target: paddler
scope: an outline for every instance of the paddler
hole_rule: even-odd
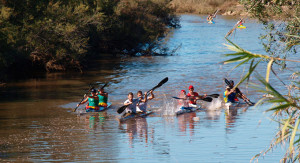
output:
[[[237,97],[241,98],[242,99],[249,105],[254,105],[254,103],[249,100],[239,89],[240,88],[237,88],[234,90],[236,94],[235,101],[238,101]],[[229,86],[231,90],[234,86],[234,81],[232,80],[229,81],[230,85]]]
[[[178,105],[180,106],[180,110],[182,107],[182,109],[190,107],[189,106],[189,102],[187,97],[186,92],[185,90],[181,90],[179,97],[182,98],[184,98],[178,101]]]
[[[194,92],[194,88],[191,84],[189,87],[189,94],[188,92],[187,96],[189,99],[189,103],[190,107],[194,107],[196,106],[196,102],[198,99],[202,99],[206,97],[208,95],[204,94],[205,95],[201,96],[196,92]]]
[[[208,22],[213,21],[213,18],[217,17],[212,14],[210,14],[210,16],[209,14],[207,18],[206,18]]]
[[[136,113],[136,105],[138,101],[137,99],[133,99],[134,96],[132,92],[129,92],[128,94],[128,98],[124,103],[124,105],[128,105],[127,106],[125,110],[125,114],[122,116],[125,117],[131,114],[132,113]]]
[[[108,93],[104,91],[104,88],[101,88],[97,91],[100,91],[98,93],[99,101],[99,105],[98,103],[99,107],[105,107],[106,108],[107,107],[108,97]]]
[[[242,19],[240,19],[237,23],[238,28],[239,27],[243,26],[243,22],[244,23],[246,22]]]
[[[137,103],[136,110],[138,112],[142,112],[146,113],[147,109],[147,103],[148,101],[153,99],[154,97],[153,90],[152,90],[148,93],[150,93],[150,97],[147,97],[147,92],[144,93],[144,97],[142,91],[138,91],[137,94],[137,98],[138,96],[139,102]]]
[[[98,107],[99,102],[99,98],[96,93],[97,93],[96,89],[92,89],[91,91],[91,95],[87,97],[87,98],[77,105],[77,107],[80,107],[78,106],[87,102],[87,101],[89,102],[87,106],[86,107],[86,111],[88,112],[92,111],[96,111],[99,110],[99,105]]]
[[[234,99],[238,99],[236,97],[237,95],[235,90],[231,88],[234,88],[230,86],[226,86],[226,89],[224,93],[224,101],[225,103],[229,103],[229,102],[233,103],[237,100]]]

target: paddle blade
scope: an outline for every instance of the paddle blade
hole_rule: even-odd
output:
[[[178,97],[173,97],[171,98],[178,99],[183,99]]]
[[[76,111],[78,107],[77,107],[73,109],[73,113],[74,112]]]
[[[106,87],[108,83],[106,83],[99,89],[102,89]]]
[[[230,82],[225,78],[224,79],[225,83],[229,86],[230,86]]]
[[[211,102],[213,99],[211,97],[207,97],[202,99],[200,99],[204,101]]]
[[[221,95],[218,94],[212,94],[210,95],[206,95],[212,97],[217,98]]]
[[[126,108],[128,105],[125,105],[121,107],[117,110],[117,113],[121,114]]]
[[[151,90],[155,90],[155,89],[160,87],[168,81],[168,77],[165,78],[156,86],[152,88],[152,89],[147,92],[150,92]]]

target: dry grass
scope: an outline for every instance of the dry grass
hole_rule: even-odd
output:
[[[210,14],[214,13],[217,9],[221,9],[220,10],[218,14],[228,13],[229,12],[235,14],[239,14],[242,12],[239,5],[238,0],[175,0],[171,1],[171,6],[175,9],[177,13],[185,13],[204,14]]]

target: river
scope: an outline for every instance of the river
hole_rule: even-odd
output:
[[[219,62],[226,60],[223,54],[230,53],[223,44],[227,42],[223,37],[231,29],[238,19],[232,17],[218,16],[215,24],[207,24],[205,20],[206,16],[192,15],[181,15],[181,28],[175,30],[170,34],[167,44],[171,49],[181,45],[175,56],[138,57],[115,59],[104,57],[102,62],[86,73],[55,73],[43,74],[38,77],[12,81],[1,87],[0,112],[0,162],[7,162],[148,162],[249,162],[251,158],[263,150],[267,149],[276,132],[278,124],[270,120],[271,114],[264,112],[269,106],[257,107],[243,107],[228,113],[222,108],[186,114],[176,117],[174,113],[176,102],[171,96],[178,96],[179,91],[183,89],[187,91],[189,85],[193,85],[199,94],[210,94],[217,93],[222,95],[225,87],[224,77],[237,81],[244,74],[248,67],[231,71],[235,64],[223,65]],[[168,82],[155,91],[155,99],[149,102],[149,108],[156,113],[146,118],[137,119],[121,124],[115,119],[119,116],[116,111],[127,98],[128,92],[146,91],[152,88],[165,77],[169,78]],[[113,105],[106,113],[78,115],[72,111],[88,88],[88,84],[94,82],[108,82],[108,86],[104,89],[109,93],[109,100]],[[246,23],[247,29],[239,29],[231,35],[231,39],[247,50],[258,53],[264,53],[258,37],[263,32],[262,26],[255,21],[248,19]],[[264,157],[258,159],[262,162],[278,162],[284,155],[284,147],[279,146]],[[239,88],[253,101],[257,101],[261,96],[257,91],[247,87],[244,83]],[[213,108],[220,104],[221,99],[214,99],[213,103],[201,102],[207,108]],[[200,121],[194,121],[192,117],[199,117]],[[262,65],[261,70],[263,76],[265,71]]]

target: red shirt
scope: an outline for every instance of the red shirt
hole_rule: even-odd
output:
[[[187,97],[191,98],[190,99],[190,103],[192,104],[196,104],[196,99],[195,101],[196,97],[199,97],[199,94],[197,92],[193,92],[194,95],[193,96],[189,93],[188,92]]]

